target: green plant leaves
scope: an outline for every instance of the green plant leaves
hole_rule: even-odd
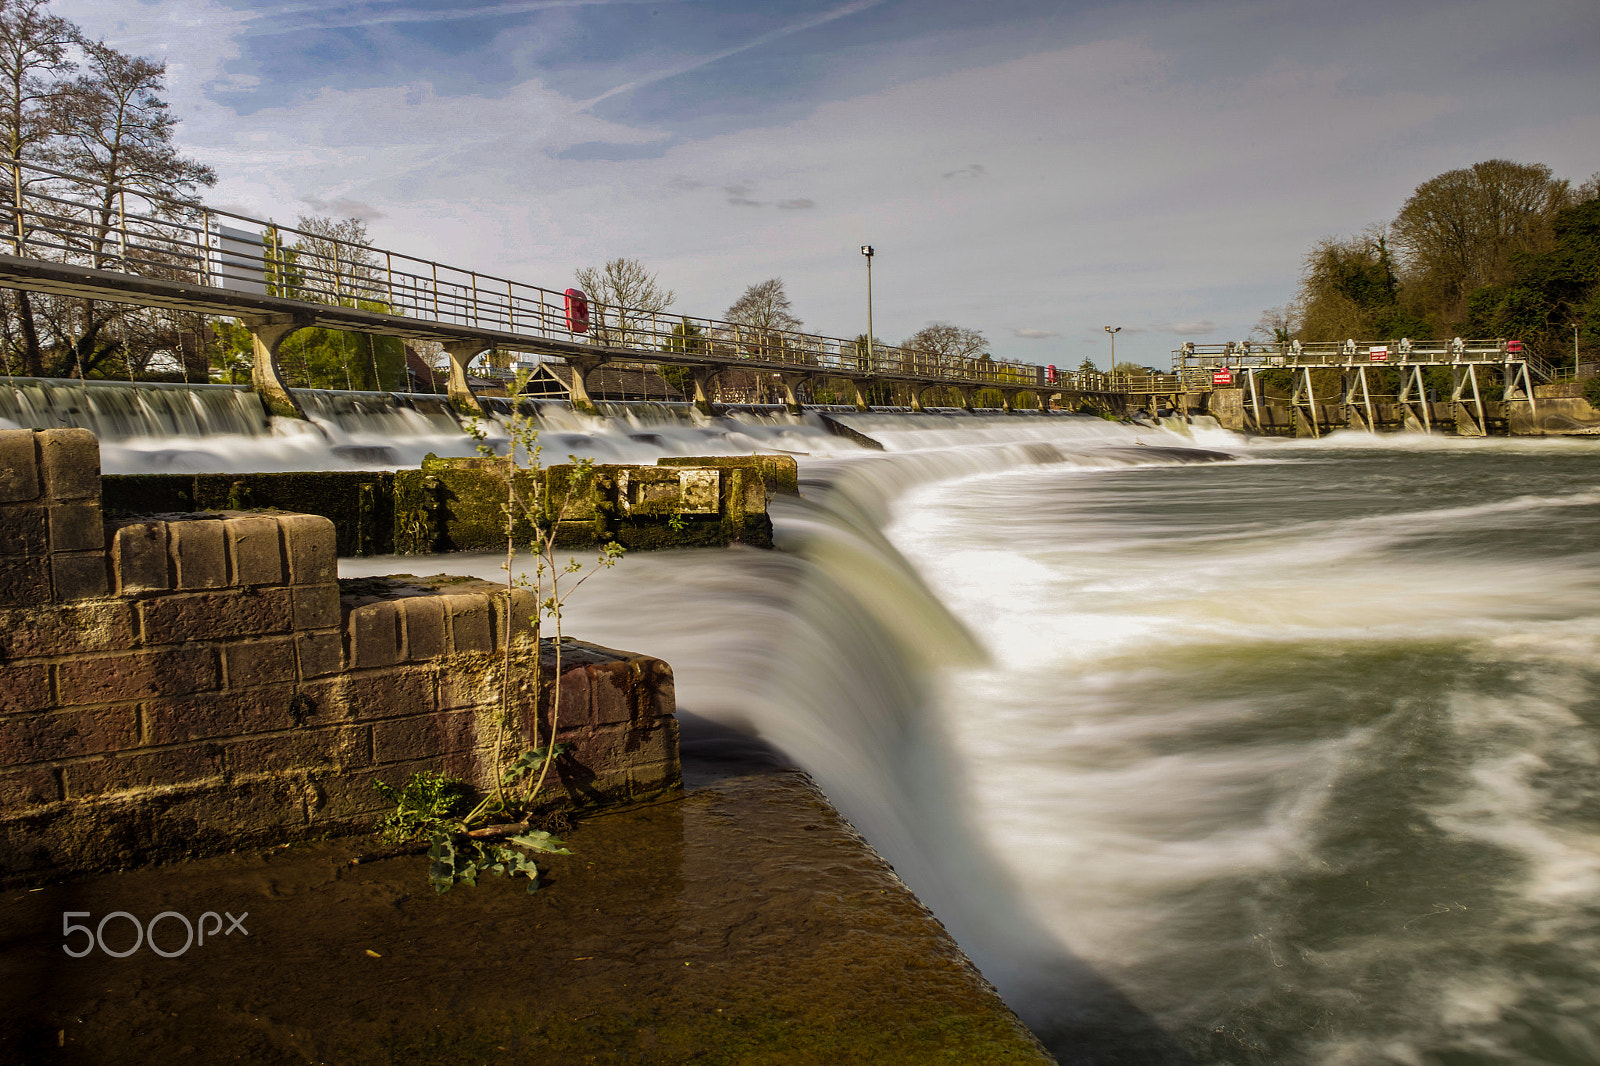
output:
[[[565,847],[565,842],[556,838],[551,834],[542,830],[531,830],[524,834],[507,838],[508,842],[533,850],[556,854],[571,855],[571,851]]]

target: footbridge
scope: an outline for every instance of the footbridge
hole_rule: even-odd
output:
[[[450,361],[449,396],[463,414],[485,413],[468,382],[467,365],[492,348],[560,357],[573,367],[572,400],[579,407],[591,406],[586,377],[606,363],[652,363],[686,368],[693,378],[695,403],[709,412],[716,378],[732,370],[772,376],[792,410],[800,410],[807,385],[825,377],[850,383],[858,407],[866,409],[868,389],[881,382],[909,385],[914,409],[934,389],[953,389],[970,409],[979,390],[997,390],[1009,411],[1024,395],[1046,408],[1054,397],[1082,397],[1110,405],[1117,398],[1108,375],[1095,372],[1058,373],[1052,368],[982,356],[958,357],[729,321],[595,304],[576,289],[557,290],[296,229],[223,210],[1,158],[13,176],[4,211],[11,231],[0,237],[0,287],[233,318],[247,326],[253,339],[252,385],[275,415],[304,417],[286,385],[278,360],[279,346],[297,330],[318,327],[442,343]]]

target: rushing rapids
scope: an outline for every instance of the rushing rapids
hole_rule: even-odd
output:
[[[897,868],[1064,1063],[1592,1063],[1600,1060],[1600,658],[1600,484],[1590,443],[1338,435],[1316,442],[1253,442],[1204,425],[1130,426],[1077,417],[867,414],[837,416],[887,449],[867,452],[808,418],[765,412],[705,423],[678,409],[638,409],[597,420],[546,410],[546,447],[605,458],[776,449],[800,454],[804,497],[773,503],[781,550],[639,554],[597,577],[570,602],[566,630],[606,644],[649,650],[674,664],[687,743],[748,731],[805,767]],[[380,460],[333,450],[347,444],[389,448],[389,465],[471,443],[427,412],[388,413],[380,431],[354,397],[348,415],[321,414],[317,431],[127,436],[108,448],[107,465],[134,469],[164,449],[281,469],[310,454],[326,463]],[[346,575],[444,568],[500,577],[497,557],[345,560]]]

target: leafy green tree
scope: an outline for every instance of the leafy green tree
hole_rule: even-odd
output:
[[[407,382],[403,341],[397,338],[318,327],[294,331],[279,347],[278,363],[289,387],[370,391],[404,391]],[[229,380],[235,382],[248,375],[253,357],[252,339],[246,327],[228,320],[216,320],[210,325],[217,340],[210,354],[210,364]]]
[[[1299,336],[1308,341],[1336,341],[1351,338],[1432,338],[1434,331],[1427,321],[1401,305],[1400,286],[1383,232],[1377,228],[1352,239],[1325,238],[1307,255],[1297,299]],[[1282,323],[1283,330],[1292,331],[1291,319]]]
[[[683,316],[678,325],[674,326],[669,336],[660,346],[663,352],[689,353],[705,353],[709,351],[709,343],[702,329]],[[684,395],[693,395],[693,375],[690,368],[663,363],[658,366],[658,371],[667,382]]]
[[[1503,284],[1483,286],[1471,293],[1467,301],[1468,326],[1474,334],[1519,338],[1544,357],[1561,361],[1569,356],[1575,326],[1585,347],[1600,345],[1600,199],[1590,199],[1559,212],[1551,225],[1551,247],[1538,253],[1519,252],[1510,257],[1508,278]]]

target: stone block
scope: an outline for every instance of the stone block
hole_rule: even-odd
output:
[[[170,569],[168,524],[160,521],[136,521],[115,524],[109,531],[109,552],[116,593],[120,595],[130,595],[152,591],[162,591],[172,588]]]
[[[229,584],[224,524],[216,518],[202,518],[170,522],[169,531],[169,551],[175,588],[184,590],[222,588]]]
[[[441,657],[448,652],[447,630],[445,620],[445,606],[438,596],[406,597],[395,601],[402,615],[405,645],[405,658],[412,661],[427,660]]]
[[[58,772],[48,767],[29,767],[15,772],[0,773],[0,811],[14,812],[30,807],[41,806],[59,801],[63,797]]]
[[[146,699],[157,696],[173,696],[215,690],[219,687],[219,673],[216,653],[208,647],[191,645],[93,658],[80,658],[63,662],[57,666],[58,701],[63,707]]]
[[[107,559],[103,549],[90,552],[56,553],[50,556],[54,598],[61,602],[104,598],[109,592],[109,576],[107,572]]]
[[[47,508],[51,551],[79,551],[92,550],[103,551],[105,546],[105,533],[98,498],[91,500],[76,500],[63,503],[53,503]]]
[[[311,632],[297,632],[293,641],[298,663],[299,677],[303,679],[319,678],[339,673],[344,669],[344,643],[341,633],[336,630],[323,630]]]
[[[336,531],[331,521],[319,516],[294,514],[277,517],[283,539],[284,550],[288,565],[290,581],[296,584],[322,584],[334,582],[337,577]]]
[[[9,555],[42,555],[49,550],[47,507],[43,505],[18,504],[0,507],[0,550]]]
[[[431,713],[438,707],[434,671],[424,667],[401,667],[346,675],[344,679],[343,696],[351,716],[359,721]]]
[[[380,600],[373,602],[346,608],[345,628],[348,644],[348,661],[353,669],[361,669],[391,666],[402,660],[401,613],[395,600]]]
[[[229,762],[231,771],[236,774],[279,773],[307,770],[349,770],[371,766],[371,726],[327,726],[318,728],[300,729],[272,736],[250,737],[229,746]]]
[[[373,763],[380,764],[430,757],[470,750],[480,744],[477,727],[479,713],[471,710],[440,712],[385,720],[374,723],[372,729]]]
[[[198,744],[163,751],[114,754],[70,764],[62,770],[66,797],[77,798],[115,792],[156,788],[221,778],[224,772],[224,748],[216,744]]]
[[[293,624],[296,629],[320,629],[341,626],[342,612],[338,586],[332,583],[324,585],[299,586],[292,588],[293,610]]]
[[[151,745],[179,744],[216,738],[234,738],[288,730],[307,723],[322,724],[316,709],[298,701],[296,687],[290,683],[235,692],[146,701],[142,706],[146,742]]]
[[[39,499],[41,492],[34,431],[23,429],[13,430],[0,430],[0,504],[9,504]]]
[[[51,706],[48,665],[42,663],[26,664],[0,663],[0,714],[28,714],[40,712]]]
[[[292,628],[292,594],[288,588],[235,588],[214,592],[172,593],[141,600],[137,604],[143,641],[148,645],[175,644],[194,639],[226,640],[232,638],[287,632]]]
[[[439,676],[439,707],[449,709],[498,705],[500,700],[499,680],[501,663],[498,657],[487,654],[461,656],[452,656],[444,660]]]
[[[451,650],[457,653],[486,652],[496,648],[493,614],[493,602],[488,595],[466,593],[441,596],[449,623],[451,639]]]
[[[351,685],[347,675],[342,674],[318,680],[303,681],[295,687],[295,695],[290,697],[295,703],[301,724],[308,722],[321,725],[354,720],[356,716],[351,703]]]
[[[19,766],[133,747],[138,744],[138,723],[134,706],[81,708],[54,711],[43,714],[11,716],[0,720],[0,766]]]
[[[24,607],[48,603],[51,598],[50,575],[40,556],[0,556],[0,607]]]
[[[291,636],[247,640],[223,646],[221,650],[226,687],[232,691],[294,681],[297,677],[296,640]]]
[[[350,776],[327,774],[314,774],[315,796],[307,805],[313,825],[357,825],[370,826],[391,810],[392,806],[371,787],[372,776],[363,772]]]
[[[95,652],[127,650],[136,642],[137,634],[132,604],[126,601],[106,600],[55,605],[45,610],[34,608],[0,609],[0,661],[43,656],[78,655]]]
[[[505,629],[510,635],[513,645],[531,646],[534,640],[534,626],[537,598],[531,589],[511,589],[511,605],[509,623],[506,622],[504,595],[496,598],[494,608],[497,627]]]
[[[283,555],[278,519],[266,516],[249,516],[224,519],[224,526],[233,583],[241,585],[268,585],[285,583],[285,575]]]
[[[78,428],[39,430],[37,439],[43,487],[46,496],[55,500],[98,499],[101,491],[99,443],[90,431]]]

